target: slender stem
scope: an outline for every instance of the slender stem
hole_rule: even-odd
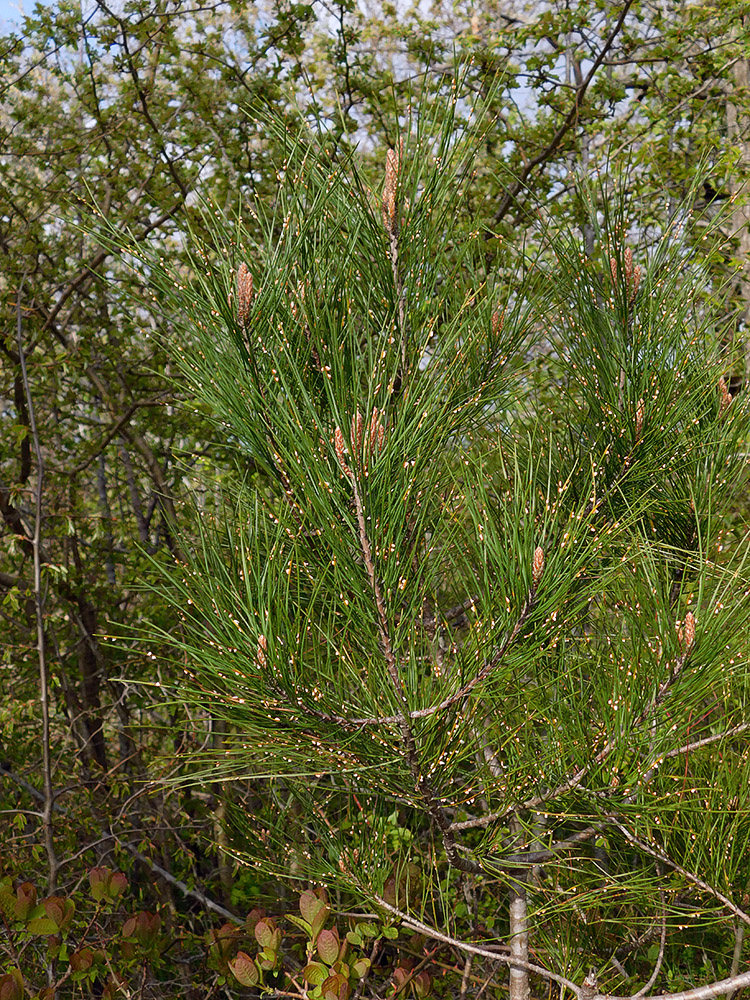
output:
[[[745,932],[745,925],[738,920],[735,925],[734,934],[734,945],[730,976],[735,977],[738,975]],[[736,991],[730,991],[726,996],[726,1000],[731,1000]]]
[[[633,999],[644,997],[653,986],[657,979],[662,967],[665,952],[667,924],[666,915],[666,904],[664,891],[660,889],[660,894],[662,905],[661,927],[659,951],[653,971],[647,983],[635,994]]]
[[[509,937],[511,957],[528,963],[529,950],[528,904],[526,886],[527,871],[522,871],[509,884]],[[510,1000],[528,1000],[530,992],[529,974],[525,968],[511,966],[509,970],[509,992]],[[518,815],[514,813],[509,822],[510,833],[514,840],[522,837],[523,829]]]
[[[524,969],[569,989],[576,997],[580,996],[581,988],[566,978],[535,964],[520,960],[504,954],[448,936],[389,904],[381,897],[373,896],[374,901],[383,909],[400,919],[405,926],[435,940],[441,941],[469,954],[475,954],[511,966]]]
[[[17,293],[17,345],[34,451],[37,465],[34,532],[32,542],[34,568],[33,575],[33,584],[37,629],[37,650],[40,684],[40,697],[42,716],[42,763],[44,798],[42,824],[44,841],[48,864],[48,891],[51,896],[55,892],[59,865],[54,842],[54,833],[52,820],[54,804],[51,757],[50,734],[49,684],[45,645],[44,616],[44,598],[42,574],[42,505],[44,481],[44,466],[22,341],[22,311],[21,307],[22,283]]]
[[[671,994],[663,994],[648,996],[641,1000],[709,1000],[750,985],[750,971],[738,976],[726,979],[693,989]],[[596,1000],[635,1000],[635,997],[624,997],[612,995],[597,995]]]
[[[407,761],[414,780],[416,789],[424,801],[441,834],[448,861],[457,870],[479,874],[483,869],[475,862],[461,857],[457,849],[456,840],[446,813],[422,768],[407,709],[407,697],[400,675],[391,639],[385,604],[376,572],[366,526],[365,512],[355,473],[347,469],[345,473],[351,482],[353,492],[361,550],[373,593],[378,614],[380,639],[388,674],[397,698],[404,706],[399,715],[394,717],[394,722],[398,725]]]
[[[473,957],[470,953],[465,960],[459,996],[461,1000],[465,1000],[470,980]]]
[[[718,890],[713,887],[698,876],[683,867],[679,863],[672,860],[666,853],[652,845],[650,845],[634,835],[617,820],[613,820],[614,824],[632,844],[673,869],[697,886],[719,901],[740,920],[750,926],[750,916]]]
[[[529,935],[526,881],[527,872],[523,872],[513,879],[510,885],[509,925],[510,937],[510,957],[522,963],[528,963],[529,951]],[[530,993],[529,972],[523,965],[511,966],[509,971],[510,983],[510,1000],[528,1000]],[[515,815],[511,822],[511,833],[519,834],[522,828]]]

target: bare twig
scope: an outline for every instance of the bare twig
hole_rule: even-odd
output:
[[[155,873],[162,877],[171,885],[178,889],[182,894],[199,902],[207,909],[217,913],[225,919],[243,927],[245,921],[198,890],[189,888],[186,884],[172,875],[165,869],[144,855],[131,844],[114,835],[113,835],[122,848]]]
[[[691,752],[695,750],[741,733],[750,728],[750,723],[742,723],[722,733],[703,738],[667,752],[652,766],[657,766],[665,760],[673,758]]]
[[[693,989],[676,993],[647,996],[642,1000],[710,1000],[728,992],[737,990],[744,987],[750,986],[750,971],[735,977],[726,979]],[[634,1000],[634,997],[624,997],[613,995],[598,995],[594,1000]]]
[[[485,992],[489,984],[494,977],[497,969],[495,965],[490,973],[486,978],[482,984],[479,990],[475,995],[474,1000],[481,1000],[481,998]]]
[[[662,905],[662,912],[659,950],[656,962],[651,975],[647,983],[634,996],[633,1000],[644,997],[653,986],[657,979],[662,967],[665,950],[667,925],[666,914],[666,903],[664,891],[660,889],[660,894]]]
[[[525,969],[546,979],[557,983],[571,990],[576,997],[580,997],[581,989],[573,982],[540,966],[513,958],[481,946],[462,941],[444,934],[404,912],[389,904],[381,897],[373,896],[373,900],[383,909],[400,919],[405,926],[435,940],[441,941],[469,954],[475,954],[511,966]]]
[[[44,597],[42,577],[42,509],[44,478],[44,466],[22,341],[21,285],[17,295],[17,343],[20,366],[37,469],[35,492],[35,518],[33,535],[31,541],[33,551],[34,571],[33,584],[37,629],[37,652],[40,682],[40,697],[42,716],[42,761],[44,800],[42,826],[48,865],[48,890],[50,895],[55,893],[59,865],[54,842],[54,833],[52,819],[54,804],[50,740],[50,720],[48,670],[46,659],[44,621]]]
[[[66,476],[75,476],[84,471],[95,461],[110,442],[130,420],[137,410],[148,407],[156,407],[166,405],[163,398],[139,400],[131,403],[120,417],[116,418],[89,456],[75,467],[64,472]]]
[[[745,932],[743,923],[738,920],[735,926],[733,955],[730,973],[731,978],[738,975]],[[731,1000],[735,995],[735,991],[730,991],[726,996],[725,1000]]]
[[[750,916],[719,891],[708,883],[673,860],[661,849],[645,842],[631,833],[628,829],[615,819],[613,819],[614,824],[631,844],[660,861],[680,874],[693,884],[715,898],[720,902],[741,921],[750,925]]]

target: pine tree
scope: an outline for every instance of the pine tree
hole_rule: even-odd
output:
[[[656,244],[645,248],[614,201],[593,206],[596,246],[539,228],[539,247],[506,247],[463,208],[482,120],[455,141],[453,106],[408,117],[376,183],[358,161],[332,158],[322,132],[288,133],[276,201],[248,208],[263,239],[216,214],[211,245],[196,246],[192,272],[175,274],[141,245],[129,249],[145,271],[184,377],[238,457],[237,476],[223,481],[221,501],[195,508],[195,540],[164,580],[176,615],[172,633],[152,628],[155,650],[185,663],[179,699],[221,726],[222,739],[189,760],[189,781],[253,782],[253,809],[233,808],[235,859],[301,888],[323,885],[345,902],[365,901],[396,927],[454,945],[466,957],[464,995],[472,961],[509,965],[512,1000],[555,982],[583,999],[623,989],[642,997],[665,969],[679,987],[680,945],[710,939],[714,964],[695,1000],[721,992],[715,981],[732,972],[734,987],[750,982],[730,965],[735,921],[747,923],[750,880],[746,653],[750,627],[743,506],[747,406],[728,392],[730,368],[706,286],[708,252],[695,250],[687,213],[682,209]],[[649,983],[636,994],[640,966],[623,967],[628,944],[640,937],[657,945]]]

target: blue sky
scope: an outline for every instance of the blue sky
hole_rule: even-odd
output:
[[[17,22],[19,18],[19,8],[29,13],[33,8],[34,0],[0,0],[0,29],[7,29],[11,26],[13,22]]]

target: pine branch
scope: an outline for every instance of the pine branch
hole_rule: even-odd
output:
[[[691,742],[667,752],[659,757],[637,781],[641,788],[652,780],[661,764],[666,760],[685,755],[693,751],[716,743],[746,731],[750,727],[750,723],[743,723],[723,732]],[[476,818],[452,823],[451,827],[455,831],[470,829],[481,829],[507,818],[514,810],[508,809]],[[522,811],[533,809],[555,795],[575,789],[578,785],[574,778],[555,789],[553,795],[527,800],[515,809]],[[628,804],[635,800],[633,796],[626,796],[621,802]],[[591,826],[589,835],[595,835],[596,829]],[[558,848],[554,848],[556,854]]]
[[[410,720],[430,717],[453,706],[467,697],[475,687],[489,676],[499,665],[521,630],[536,601],[536,592],[532,588],[513,627],[497,652],[481,669],[476,675],[455,693],[446,698],[438,704],[430,707],[411,711],[402,715],[377,717],[351,718],[325,713],[312,707],[305,706],[305,710],[320,719],[350,729],[374,726],[399,724],[404,717]],[[362,529],[360,524],[360,534]]]
[[[534,797],[518,805],[499,812],[489,814],[476,820],[461,821],[451,825],[454,830],[477,828],[485,828],[494,822],[498,822],[509,817],[513,812],[533,810],[574,790],[582,787],[583,780],[594,767],[604,762],[620,745],[618,739],[608,742],[592,761],[588,763],[569,779],[560,784],[550,791]],[[668,677],[660,686],[656,695],[648,707],[636,718],[633,728],[643,725],[665,699],[670,689],[678,678],[691,651],[689,648],[676,662]],[[660,761],[689,752],[697,746],[706,745],[744,730],[749,724],[744,724],[718,736],[708,738],[672,751],[662,757]],[[656,767],[652,766],[640,780],[641,785],[652,778],[656,772]]]
[[[663,850],[640,839],[630,832],[621,822],[613,817],[612,821],[629,842],[654,858],[676,871],[693,884],[715,898],[720,902],[741,921],[750,925],[750,916],[718,890],[694,873],[686,869],[677,862],[671,859]]]
[[[481,872],[481,867],[474,862],[463,858],[458,854],[456,841],[444,809],[422,767],[408,713],[404,711],[394,718],[399,727],[406,757],[418,792],[423,799],[431,816],[440,831],[448,860],[457,870],[477,874]],[[388,674],[396,696],[404,705],[408,704],[404,687],[398,671],[398,667],[391,640],[386,610],[373,559],[366,527],[364,508],[359,490],[356,475],[347,467],[339,447],[339,459],[343,471],[351,483],[354,499],[361,549],[378,613],[380,637]]]
[[[721,995],[750,985],[750,972],[691,990],[645,997],[640,992],[626,997],[612,994],[601,994],[595,989],[586,991],[585,985],[580,987],[568,979],[532,963],[525,963],[502,954],[446,935],[390,905],[382,897],[372,896],[373,900],[382,908],[402,921],[405,927],[432,939],[441,941],[469,954],[476,954],[504,964],[521,968],[568,989],[580,1000],[663,1000],[710,1000]]]

